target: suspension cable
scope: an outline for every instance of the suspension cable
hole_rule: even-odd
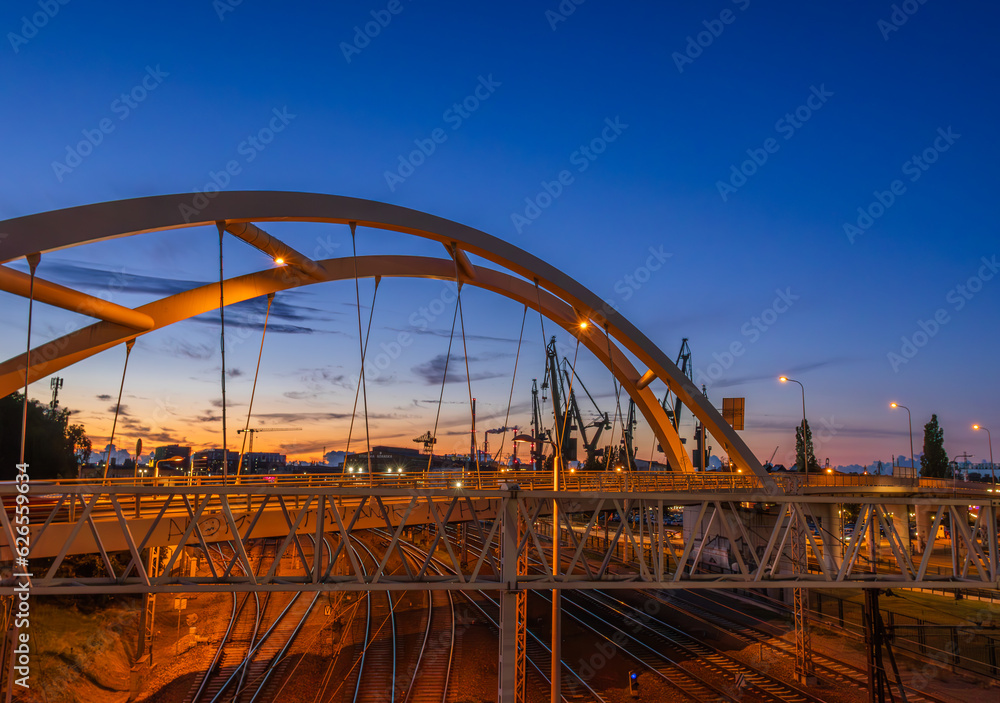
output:
[[[363,344],[362,356],[366,357],[367,347],[371,329],[375,302],[381,279],[381,276],[375,276],[375,289],[373,295],[368,324]],[[349,451],[353,433],[353,427],[356,414],[357,406],[361,390],[360,382],[357,387],[352,412],[351,420],[345,453],[345,462],[346,456]]]
[[[608,346],[608,350],[609,364],[612,370],[613,385],[615,390],[616,410],[613,420],[609,442],[609,448],[606,459],[606,471],[610,470],[611,447],[614,440],[615,430],[616,425],[621,413],[620,393],[621,389],[613,372],[614,362],[612,355],[612,346],[608,329],[607,324],[605,324],[604,329]],[[624,419],[623,421],[623,439],[624,437]]]
[[[565,437],[571,403],[573,388],[573,382],[576,374],[575,370],[581,339],[577,337],[577,342],[575,347],[573,364],[572,365],[572,372],[568,389],[566,396],[566,409],[565,407],[562,431],[557,434],[557,441],[560,447],[562,446],[562,438]],[[562,465],[558,469],[562,474]]]
[[[477,483],[477,488],[481,488],[481,477],[479,456],[477,438],[475,428],[475,417],[471,387],[471,378],[464,325],[464,315],[462,310],[461,293],[461,287],[460,285],[457,298],[457,306],[461,328],[463,349],[470,405],[471,420],[472,424],[471,430],[472,434],[472,447],[475,460]],[[457,268],[457,247],[455,252],[456,270]]]
[[[269,293],[267,296],[267,304],[263,326],[261,341],[255,373],[251,394],[248,406],[247,419],[244,429],[237,469],[237,481],[240,478],[244,459],[244,451],[246,447],[247,437],[249,433],[249,426],[251,418],[252,409],[259,372],[266,333],[270,309],[276,293]]]
[[[121,402],[125,377],[130,354],[135,342],[135,337],[126,341],[126,354],[118,398],[116,406],[112,429],[106,452],[106,458],[103,478],[107,480],[110,462],[110,452],[113,445],[114,438]],[[138,456],[134,470],[137,474],[138,468]]]
[[[502,427],[506,428],[509,419],[519,358],[522,342],[528,307],[525,303],[516,355],[507,410],[504,422]],[[500,447],[493,459],[495,462],[502,454],[506,437],[506,429],[501,433],[501,443]]]
[[[534,283],[536,295],[536,299],[542,338],[542,346],[543,354],[547,352],[547,341],[544,326],[544,319],[540,297],[540,290],[538,280],[536,277]],[[561,448],[554,445],[554,449],[553,464],[555,464],[561,452]],[[543,392],[543,397],[541,405],[541,414],[539,420],[541,423],[541,418],[545,416],[545,396]],[[544,430],[539,426],[536,430],[540,435],[535,438],[537,444],[542,445],[541,435]],[[544,385],[544,376],[543,378],[543,387]]]
[[[29,302],[27,335],[24,371],[24,394],[23,398],[20,455],[19,464],[23,465],[25,461],[26,429],[27,425],[28,393],[30,370],[31,335],[33,312],[33,295],[36,270],[40,260],[40,253],[33,253],[26,257],[30,269]]]
[[[224,293],[223,251],[224,229],[224,222],[216,221],[219,235],[219,267],[220,273],[219,280],[220,298],[219,296],[220,328],[221,370],[222,416],[222,456],[223,478],[224,485],[228,485],[228,457],[226,423],[227,414],[226,409],[226,395],[225,336]]]
[[[365,376],[365,346],[362,336],[362,328],[360,304],[360,294],[357,263],[356,240],[356,222],[349,222],[352,238],[352,250],[354,271],[359,338],[359,346],[361,353],[361,383],[365,419],[367,461],[367,467],[369,486],[373,485],[370,438],[370,434]]]
[[[431,435],[431,451],[428,457],[427,471],[430,472],[434,452],[433,447],[436,438],[447,376],[456,323],[458,316],[461,287],[461,283],[458,279],[457,268],[457,259],[456,261],[456,284],[458,288],[458,294],[454,311],[443,373],[441,386],[433,431]]]

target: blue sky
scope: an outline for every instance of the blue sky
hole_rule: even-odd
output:
[[[799,390],[775,382],[781,372],[803,381],[821,463],[863,463],[908,453],[906,418],[887,406],[894,399],[912,408],[918,455],[923,424],[936,412],[944,425],[947,451],[989,458],[985,438],[970,430],[973,422],[1000,427],[995,394],[1000,287],[993,191],[997,182],[995,5],[988,3],[775,3],[718,1],[680,8],[649,2],[514,2],[482,8],[462,3],[348,2],[318,9],[314,3],[200,2],[50,5],[14,0],[0,10],[4,137],[0,142],[0,218],[122,198],[202,190],[233,160],[240,167],[225,188],[326,192],[394,203],[439,215],[503,237],[558,267],[615,305],[672,357],[686,336],[711,398],[747,397],[747,442],[761,459],[788,460],[800,411]],[[358,358],[353,285],[327,284],[279,296],[278,329],[267,341],[254,413],[262,423],[304,427],[295,434],[270,436],[266,448],[304,457],[344,443]],[[147,335],[136,346],[125,386],[131,420],[121,441],[218,442],[218,332],[211,317]],[[214,229],[142,236],[43,256],[39,275],[96,292],[125,277],[115,300],[132,306],[217,275]],[[370,400],[381,442],[404,444],[429,428],[440,384],[428,382],[447,345],[450,310],[374,383]],[[516,305],[477,291],[469,294],[466,322],[474,395],[502,425],[522,313]],[[64,371],[63,404],[78,410],[95,439],[110,431],[107,395],[117,393],[123,351],[113,350]],[[379,290],[370,345],[391,344],[418,308],[440,295],[441,283],[391,281]],[[267,228],[309,254],[325,241],[330,257],[350,254],[347,228],[283,224]],[[245,340],[232,346],[231,414],[245,413],[259,339],[249,317]],[[541,337],[536,318],[526,337],[515,392],[515,421],[525,424],[531,378],[541,374]],[[441,256],[440,246],[380,232],[360,232],[359,253],[426,253]],[[22,350],[26,311],[24,300],[2,294],[3,358]],[[442,423],[464,447],[469,398],[463,378],[447,387]],[[266,267],[266,257],[232,239],[225,252],[233,274]],[[592,359],[580,358],[581,375],[613,411],[613,383]],[[525,225],[526,204],[566,170],[573,180]],[[40,306],[37,340],[85,320]],[[435,150],[410,172],[399,164],[437,131]],[[278,115],[281,129],[267,145],[248,141]],[[670,256],[645,277],[651,249]],[[32,387],[33,396],[48,397],[46,379]],[[101,140],[77,160],[79,142]],[[362,301],[371,300],[371,282],[361,283]]]

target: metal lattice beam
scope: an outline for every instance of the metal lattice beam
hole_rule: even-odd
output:
[[[557,575],[547,566],[532,574],[516,573],[516,590],[611,588],[828,588],[867,587],[997,588],[996,545],[991,545],[1000,499],[979,499],[979,519],[966,526],[970,498],[853,496],[849,501],[862,505],[857,527],[884,531],[891,556],[872,565],[877,551],[859,539],[843,541],[829,524],[807,523],[805,516],[829,514],[844,499],[836,496],[775,496],[747,492],[736,501],[707,493],[626,493],[614,491],[559,492],[555,491],[312,487],[176,487],[54,486],[49,490],[70,495],[71,501],[53,499],[48,509],[34,504],[30,559],[34,565],[33,593],[54,594],[294,590],[510,589],[513,571],[505,560],[529,558],[544,565],[550,557],[552,507],[557,506],[565,548]],[[408,527],[432,526],[440,539],[452,523],[470,524],[470,557],[466,567],[444,539],[454,574],[437,575],[423,565],[393,574],[386,567],[394,553],[402,548]],[[316,535],[319,515],[333,546],[334,562],[353,533],[378,528],[388,533],[375,568],[366,572],[352,559],[338,575],[325,570],[299,541],[301,534]],[[957,539],[942,541],[933,529],[918,568],[903,549],[890,515],[907,504],[936,508],[935,529],[949,512]],[[220,541],[235,545],[227,569],[194,576],[178,573],[182,552],[204,555]],[[261,540],[278,538],[276,561],[286,557],[302,575],[254,574],[249,555]],[[97,553],[106,572],[89,578],[62,576],[68,554]],[[664,505],[684,504],[694,519],[677,535],[664,534]],[[142,551],[161,546],[173,548],[160,574],[146,574],[140,565]],[[496,538],[513,534],[517,550],[494,554]],[[12,533],[0,534],[0,559],[11,560]],[[601,514],[619,526],[605,538],[599,526]],[[523,530],[505,532],[504,522],[521,520]],[[799,539],[806,558],[804,569],[793,568],[802,559],[795,551]],[[11,493],[1,494],[4,514],[12,508]],[[136,506],[140,517],[123,520],[127,506]],[[115,572],[116,551],[130,564]],[[2,582],[0,595],[13,593],[13,582]],[[947,559],[932,559],[933,550],[946,549]]]

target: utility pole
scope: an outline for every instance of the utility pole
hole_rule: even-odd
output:
[[[58,392],[63,386],[63,379],[60,377],[53,377],[50,381],[50,387],[52,390],[52,398],[50,402],[50,410],[53,414],[55,412],[58,404]]]

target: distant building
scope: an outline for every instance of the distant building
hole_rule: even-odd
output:
[[[253,452],[243,454],[242,473],[247,474],[261,474],[283,472],[286,466],[286,455],[274,453]]]
[[[404,473],[426,467],[426,457],[420,454],[419,449],[404,447],[376,446],[371,448],[371,468],[374,473]],[[362,468],[367,470],[368,462],[368,452],[360,452],[360,453],[348,455],[345,461],[348,470]]]
[[[223,450],[221,449],[210,449],[197,452],[192,456],[192,467],[194,475],[223,474]],[[237,470],[239,456],[237,452],[229,450],[227,451],[228,459],[228,473],[235,474]]]

